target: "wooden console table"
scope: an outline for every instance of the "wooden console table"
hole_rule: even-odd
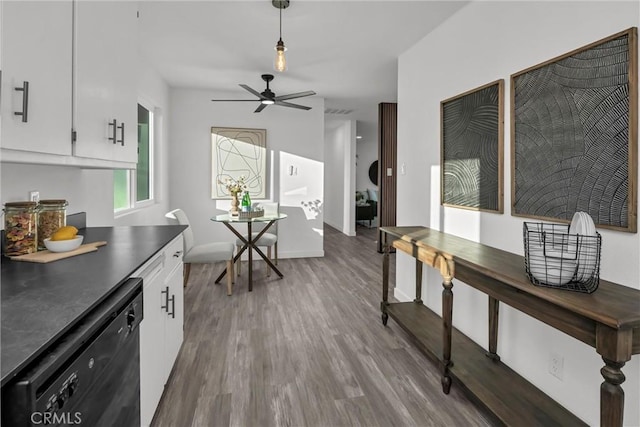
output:
[[[602,357],[605,364],[601,371],[604,380],[600,389],[600,426],[618,427],[623,425],[624,393],[621,385],[626,379],[621,369],[632,356],[640,353],[640,290],[601,280],[597,290],[591,294],[533,286],[526,276],[523,257],[518,255],[424,227],[381,227],[381,235],[383,248],[383,283],[381,308],[383,325],[390,317],[412,336],[417,346],[441,368],[443,392],[448,393],[453,380],[494,416],[496,420],[507,425],[529,425],[552,426],[586,425],[582,421],[501,362],[497,353],[499,301],[503,302],[593,347]],[[453,281],[454,277],[488,295],[489,342],[487,351],[464,335],[452,326],[453,294]],[[393,239],[392,246],[416,258],[416,300],[406,303],[388,303],[389,254],[389,238]],[[421,301],[423,263],[436,268],[443,277],[442,317],[427,308]]]

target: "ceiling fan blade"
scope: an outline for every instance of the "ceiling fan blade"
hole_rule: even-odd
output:
[[[262,110],[268,106],[268,104],[263,104],[261,103],[254,112],[254,113],[258,113],[262,111]]]
[[[281,100],[285,100],[304,97],[315,95],[317,94],[313,91],[303,91],[305,92],[301,92],[284,95],[280,96],[276,96],[274,99],[277,101]]]
[[[213,99],[210,101],[219,102],[256,102],[260,100],[252,99]]]
[[[310,107],[301,105],[277,100],[275,101],[275,105],[277,105],[294,108],[305,110],[309,110],[312,108]]]
[[[238,85],[256,96],[261,99],[264,99],[264,97],[258,92],[247,85],[245,84],[240,84]]]

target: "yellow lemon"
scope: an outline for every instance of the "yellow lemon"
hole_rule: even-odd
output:
[[[72,226],[63,226],[56,231],[51,237],[51,241],[68,240],[73,239],[76,235],[78,231],[76,227]]]

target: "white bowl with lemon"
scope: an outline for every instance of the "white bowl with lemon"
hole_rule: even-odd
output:
[[[76,227],[70,226],[64,226],[53,233],[51,237],[43,240],[46,248],[52,252],[67,252],[78,248],[82,244],[84,236],[80,235],[77,235],[78,231]]]

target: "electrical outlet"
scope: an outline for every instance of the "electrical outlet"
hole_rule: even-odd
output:
[[[549,360],[549,373],[561,380],[563,379],[563,369],[564,359],[561,355],[551,352]]]
[[[30,201],[39,202],[40,197],[39,192],[40,191],[30,191],[29,194],[29,199]]]

